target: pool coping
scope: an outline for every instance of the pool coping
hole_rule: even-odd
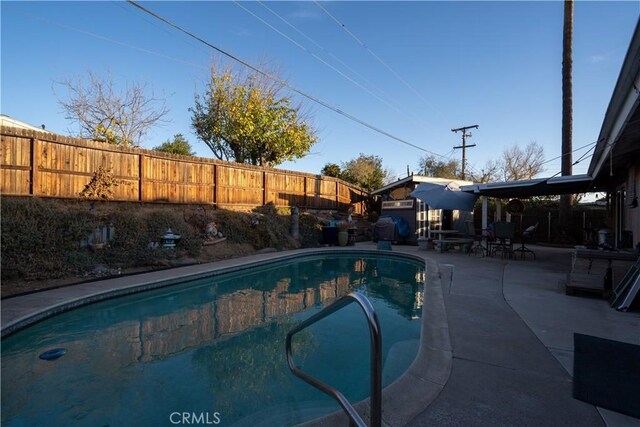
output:
[[[1,318],[0,337],[4,338],[32,324],[61,313],[81,306],[126,295],[170,286],[185,280],[196,280],[244,270],[249,268],[266,266],[273,261],[286,261],[301,257],[325,254],[327,252],[334,252],[336,248],[314,248],[283,252],[272,252],[174,268],[77,284],[17,296],[1,300]]]
[[[391,384],[383,389],[382,423],[387,426],[403,426],[420,413],[440,394],[450,375],[452,364],[452,349],[438,264],[434,260],[416,255],[400,252],[393,252],[368,248],[348,248],[324,247],[262,254],[135,275],[120,277],[70,286],[20,296],[0,301],[2,317],[1,337],[4,338],[30,325],[63,312],[100,301],[149,290],[167,287],[186,280],[195,280],[267,265],[274,261],[287,261],[310,256],[342,253],[383,255],[413,259],[426,264],[420,344],[417,355],[407,371]],[[308,422],[303,424],[310,426],[331,426],[348,421],[342,410]],[[369,420],[369,398],[353,405],[365,421]]]

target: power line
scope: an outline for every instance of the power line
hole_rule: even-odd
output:
[[[329,104],[291,85],[279,78],[267,72],[262,70],[226,51],[210,43],[189,31],[148,9],[132,0],[127,0],[127,2],[179,31],[200,42],[220,53],[228,57],[263,76],[268,78],[278,83],[292,91],[320,105],[341,115],[374,131],[404,144],[425,152],[440,156],[439,154],[423,148],[391,134],[364,121]]]
[[[597,144],[597,141],[596,141],[584,145],[575,149],[570,152],[565,153],[561,155],[546,161],[542,162],[541,165],[560,159],[565,156],[569,155],[575,152],[585,148],[591,145],[593,145]]]
[[[329,63],[312,52],[304,46],[297,42],[251,11],[243,6],[238,2],[234,0],[233,2],[239,7],[257,19],[277,33],[310,55],[314,58],[360,88],[364,90],[377,99],[399,112],[403,113],[398,107],[390,103],[356,81]]]
[[[380,93],[395,102],[395,105],[391,105],[394,109],[410,116],[414,119],[417,124],[426,129],[428,129],[416,115],[411,110],[407,111],[399,109],[398,105],[402,106],[402,103],[398,102],[395,98],[369,80],[369,79],[351,67],[327,49],[321,45],[298,28],[261,1],[256,2],[266,9],[299,34],[348,70],[352,73],[357,76]],[[390,105],[386,101],[382,100],[385,104]]]
[[[111,4],[115,5],[124,10],[128,13],[135,17],[144,21],[155,27],[169,35],[174,35],[170,31],[163,26],[159,25],[155,22],[150,19],[148,19],[143,15],[136,13],[131,9],[122,4],[124,2],[116,1],[112,1]],[[181,39],[185,44],[193,48],[201,51],[207,53],[207,51],[199,45],[194,44],[190,41]]]
[[[435,107],[416,89],[411,85],[397,72],[369,48],[365,43],[346,27],[347,26],[329,12],[326,8],[321,5],[318,1],[314,0],[314,3],[320,8],[342,29],[348,34],[360,45],[385,67],[408,88],[413,92],[421,99],[436,111]]]

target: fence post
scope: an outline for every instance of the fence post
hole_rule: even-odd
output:
[[[213,166],[213,196],[212,194],[214,208],[215,207],[217,210],[217,173],[218,165],[214,163]]]
[[[144,184],[143,180],[144,180],[144,157],[142,153],[138,153],[139,161],[139,192],[138,201],[142,202],[143,200],[144,202],[143,194]]]
[[[262,206],[266,205],[267,195],[267,179],[266,170],[263,170],[262,173],[262,184],[263,188],[262,197]]]
[[[39,145],[35,137],[30,138],[30,159],[31,163],[30,174],[30,196],[36,196],[38,191],[39,183],[38,169],[39,155]]]
[[[215,177],[214,181],[215,187],[215,193],[214,198],[216,205],[216,210],[219,206],[219,198],[220,200],[219,194],[220,188],[219,190],[220,184],[219,186],[220,180],[220,176],[219,178],[220,172],[220,165],[216,164],[215,173]]]
[[[303,186],[304,196],[303,200],[305,209],[308,209],[307,187],[307,176],[304,176],[304,184]]]
[[[339,182],[337,179],[335,182],[335,188],[336,194],[335,198],[336,204],[336,211],[338,211],[340,207],[339,200]]]

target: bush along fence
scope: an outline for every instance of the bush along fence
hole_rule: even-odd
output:
[[[80,194],[89,199],[100,198],[97,192],[87,191],[100,178],[108,177],[110,200],[191,204],[205,204],[232,210],[245,210],[272,203],[277,207],[297,207],[319,210],[346,210],[352,205],[356,214],[364,214],[366,191],[336,178],[291,171],[253,166],[204,158],[167,154],[138,148],[123,148],[96,141],[77,139],[55,134],[2,126],[0,130],[1,137],[0,170],[0,194],[7,195],[64,198],[78,198]]]

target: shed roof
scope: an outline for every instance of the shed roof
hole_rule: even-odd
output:
[[[452,181],[456,182],[460,186],[465,186],[473,184],[473,181],[460,180],[445,178],[432,177],[417,175],[411,175],[407,177],[399,180],[398,180],[372,192],[371,191],[371,195],[375,195],[382,194],[395,189],[399,187],[404,187],[408,184],[417,183],[427,182],[432,183],[448,183]]]

